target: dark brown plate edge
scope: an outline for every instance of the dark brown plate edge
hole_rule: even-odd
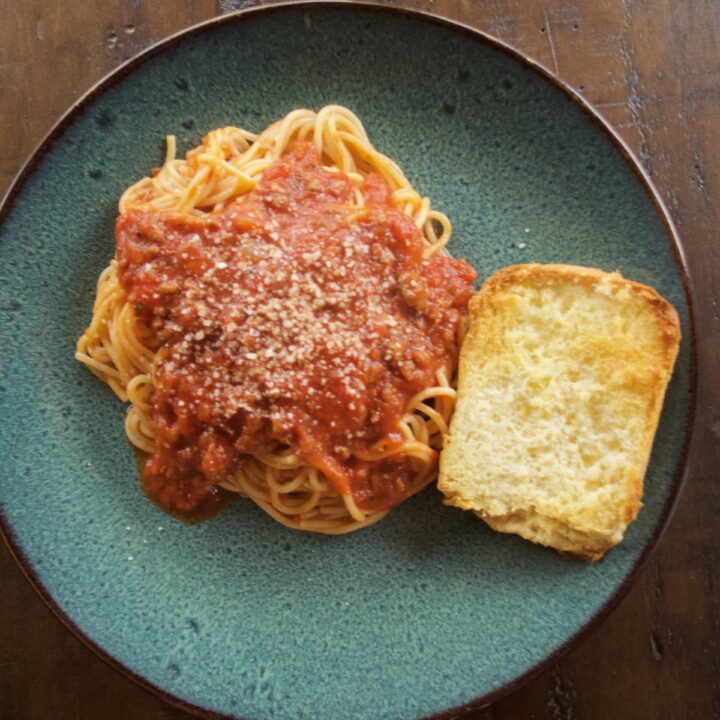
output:
[[[661,218],[682,279],[690,326],[688,336],[690,356],[690,400],[687,426],[682,449],[676,465],[671,491],[653,532],[626,577],[600,608],[570,637],[544,658],[514,679],[466,703],[417,720],[452,720],[488,706],[522,686],[578,644],[614,610],[633,584],[641,568],[668,528],[687,478],[689,450],[698,417],[697,391],[698,373],[696,314],[688,265],[679,235],[668,209],[650,177],[634,152],[620,135],[586,98],[546,67],[505,42],[483,31],[458,21],[424,11],[391,6],[372,0],[287,0],[271,6],[258,6],[215,17],[179,31],[151,46],[108,73],[77,99],[56,122],[23,165],[0,203],[0,225],[6,220],[28,179],[45,154],[87,104],[151,58],[187,38],[228,22],[241,21],[249,16],[297,9],[308,12],[332,9],[375,11],[414,17],[449,28],[492,46],[524,64],[563,91],[581,107],[591,121],[606,134],[634,172]],[[70,632],[110,666],[141,686],[178,708],[209,720],[244,720],[238,716],[225,715],[193,704],[159,687],[124,665],[92,640],[60,608],[39,579],[16,539],[0,501],[0,532],[10,552],[33,589]]]

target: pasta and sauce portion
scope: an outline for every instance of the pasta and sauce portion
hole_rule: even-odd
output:
[[[123,193],[115,231],[116,255],[99,277],[92,321],[78,342],[76,356],[130,405],[126,423],[127,437],[139,453],[141,483],[146,495],[164,509],[189,521],[216,513],[231,497],[246,496],[276,520],[292,528],[339,535],[369,525],[437,477],[437,458],[455,403],[454,375],[476,273],[465,261],[451,258],[445,250],[452,224],[413,189],[397,165],[372,147],[358,118],[345,108],[329,105],[318,112],[295,110],[257,135],[232,126],[212,131],[183,159],[175,159],[175,139],[170,137],[164,166]]]

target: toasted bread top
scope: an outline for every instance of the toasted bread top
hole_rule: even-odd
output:
[[[594,560],[620,539],[640,508],[643,480],[666,389],[679,347],[680,327],[676,310],[652,288],[597,269],[563,265],[528,264],[508,267],[492,275],[470,302],[470,326],[460,354],[457,406],[441,456],[439,486],[449,504],[475,511],[494,527]]]

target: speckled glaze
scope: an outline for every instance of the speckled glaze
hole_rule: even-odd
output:
[[[454,221],[452,252],[473,262],[482,279],[506,264],[531,261],[585,264],[612,270],[654,286],[677,307],[688,339],[692,324],[681,269],[660,212],[638,173],[604,129],[572,97],[523,60],[470,31],[408,13],[327,5],[313,8],[288,7],[228,18],[166,45],[99,88],[65,121],[11,195],[0,231],[1,495],[4,532],[27,573],[65,621],[118,666],[177,701],[224,716],[260,719],[367,720],[420,718],[496,695],[566,644],[615,597],[666,519],[677,486],[693,390],[691,342],[684,341],[664,410],[646,482],[645,505],[622,544],[596,565],[579,564],[513,537],[493,533],[470,514],[444,507],[434,487],[403,504],[379,524],[356,534],[336,538],[290,532],[244,500],[210,522],[189,527],[159,512],[139,491],[133,458],[123,434],[124,409],[111,392],[73,359],[74,343],[90,317],[96,277],[113,253],[113,223],[120,191],[161,162],[164,134],[173,132],[186,149],[212,128],[232,123],[257,130],[296,107],[342,103],[359,114],[376,146],[400,163],[413,183]]]

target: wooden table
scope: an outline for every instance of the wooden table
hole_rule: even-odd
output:
[[[691,452],[689,480],[670,528],[621,605],[575,649],[517,691],[471,717],[484,720],[568,720],[720,718],[720,1],[711,0],[407,0],[393,4],[428,10],[479,27],[519,48],[586,95],[630,143],[651,175],[678,224],[696,288],[701,371],[699,421]],[[259,3],[246,0],[87,0],[75,3],[56,0],[0,0],[0,192],[4,191],[38,142],[68,105],[106,73],[147,46],[187,26],[213,16]],[[110,668],[71,635],[39,600],[0,542],[0,720],[177,720],[191,716],[165,703]]]

